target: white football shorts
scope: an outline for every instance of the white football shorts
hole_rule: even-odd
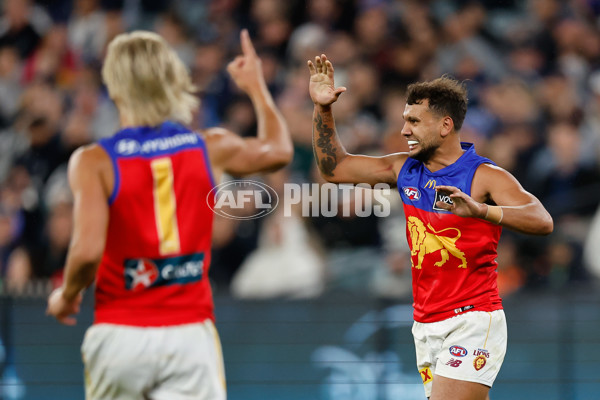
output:
[[[200,323],[161,327],[138,327],[108,324],[93,324],[87,331],[81,348],[85,370],[86,400],[226,400],[225,378],[221,347],[217,331],[211,319]]]
[[[417,367],[423,381],[426,395],[430,398],[434,375],[438,375],[453,379],[480,383],[491,387],[500,369],[506,353],[507,331],[505,315],[503,309],[491,312],[473,311],[464,313],[442,321],[431,323],[424,323],[414,322],[412,330],[416,349]]]

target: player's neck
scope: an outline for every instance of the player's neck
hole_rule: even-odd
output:
[[[445,146],[443,145],[437,148],[437,149],[431,158],[426,162],[424,164],[429,171],[434,172],[438,171],[454,163],[463,155],[464,151],[461,146],[460,141],[457,140],[456,142],[449,143]]]
[[[119,114],[120,126],[122,129],[136,126],[133,122],[132,120],[126,113],[120,112]]]

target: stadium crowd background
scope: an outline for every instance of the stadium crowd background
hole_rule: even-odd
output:
[[[239,29],[248,28],[262,61],[267,82],[290,127],[295,145],[295,158],[291,167],[267,177],[265,182],[280,191],[284,182],[321,182],[315,171],[311,145],[312,103],[309,99],[306,60],[325,52],[336,68],[336,85],[349,87],[335,107],[337,128],[348,151],[375,155],[407,150],[405,140],[400,134],[406,84],[447,74],[466,81],[470,97],[469,110],[461,134],[463,141],[475,142],[477,150],[514,174],[526,189],[538,196],[555,219],[555,232],[547,238],[525,237],[505,230],[499,249],[499,285],[503,297],[523,288],[556,288],[588,283],[600,274],[600,217],[596,218],[600,195],[600,0],[486,0],[482,1],[370,0],[39,0],[3,0],[0,24],[0,277],[4,293],[19,295],[43,294],[60,280],[72,225],[72,202],[65,175],[68,156],[79,146],[113,134],[118,128],[118,115],[103,86],[99,73],[107,42],[119,32],[146,28],[160,33],[172,45],[191,70],[202,104],[193,124],[196,129],[220,125],[247,136],[254,134],[255,122],[250,101],[238,91],[225,73],[225,66],[238,52]],[[410,296],[410,258],[399,196],[393,192],[391,217],[284,217],[280,211],[258,220],[215,219],[212,277],[216,292],[228,292],[240,298],[285,296],[310,297],[337,290],[363,292],[391,298]]]

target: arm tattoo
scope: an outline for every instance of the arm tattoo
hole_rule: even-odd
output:
[[[314,125],[318,133],[318,139],[316,140],[315,153],[316,159],[322,173],[327,176],[334,176],[333,172],[337,165],[337,156],[336,151],[338,150],[331,141],[332,136],[335,135],[335,130],[326,124],[323,124],[323,120],[321,115],[318,113],[314,120]],[[318,157],[316,147],[320,148],[325,157]]]

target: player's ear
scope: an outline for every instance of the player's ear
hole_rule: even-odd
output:
[[[442,137],[445,137],[454,130],[454,123],[451,117],[449,116],[445,116],[442,118],[441,125],[441,131],[440,133]]]

